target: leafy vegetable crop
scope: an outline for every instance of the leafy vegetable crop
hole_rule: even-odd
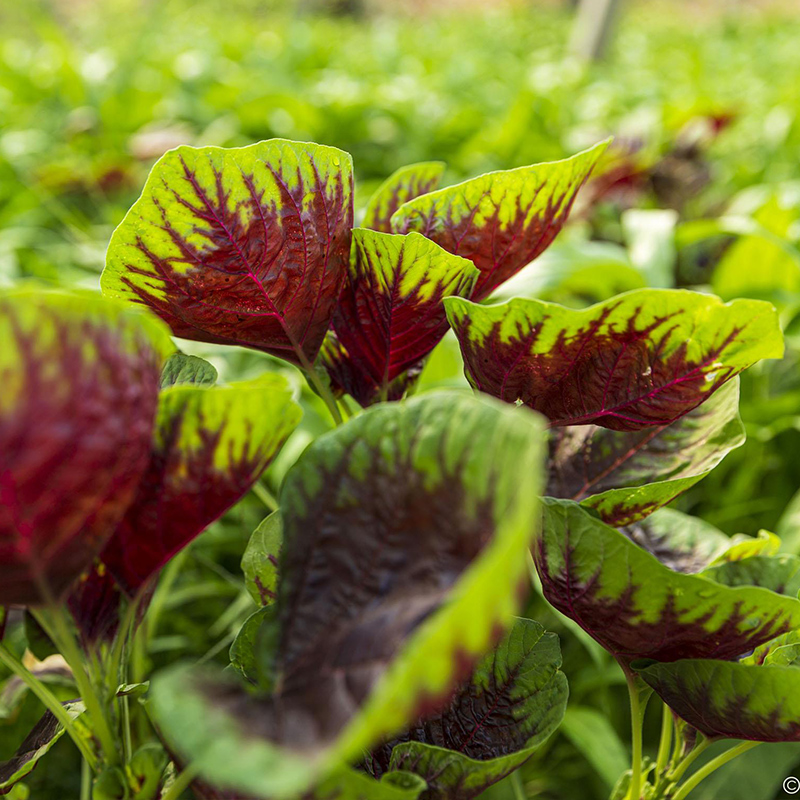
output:
[[[95,797],[176,800],[189,788],[199,798],[300,798],[469,800],[513,773],[544,745],[565,717],[569,692],[557,636],[522,614],[530,585],[618,662],[631,693],[633,761],[611,794],[618,800],[683,800],[710,772],[757,743],[799,740],[800,558],[780,554],[774,534],[731,537],[666,505],[706,476],[745,436],[738,412],[740,372],[784,353],[781,327],[772,304],[673,289],[636,289],[580,310],[523,296],[493,303],[493,292],[543,253],[564,225],[575,198],[606,150],[605,142],[564,160],[493,173],[440,189],[444,165],[431,161],[400,169],[378,188],[356,227],[352,158],[335,147],[273,139],[238,149],[180,147],[165,154],[110,241],[100,295],[25,287],[0,293],[2,399],[0,403],[0,603],[27,608],[28,640],[66,660],[79,698],[66,704],[2,642],[0,659],[48,709],[14,757],[0,766],[0,792],[10,792],[66,732],[81,752]],[[241,557],[250,613],[232,644],[229,670],[184,662],[142,675],[148,621],[161,610],[156,588],[162,567],[251,490],[264,493],[259,476],[283,458],[279,497]],[[177,350],[170,336],[260,351],[300,369],[326,411],[325,431],[292,449],[302,412],[293,383],[277,370],[222,385],[212,364]],[[474,390],[427,390],[419,375],[450,328]],[[665,703],[661,745],[655,762],[642,757],[642,720],[652,694]],[[692,774],[687,770],[711,743],[744,739]]]

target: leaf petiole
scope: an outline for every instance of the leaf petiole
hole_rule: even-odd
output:
[[[712,741],[704,737],[701,742],[694,747],[682,760],[678,762],[674,769],[667,774],[667,779],[671,782],[675,783],[680,780],[688,768],[712,743]]]
[[[343,423],[343,419],[337,402],[331,391],[329,386],[321,379],[311,363],[305,355],[300,347],[294,347],[300,362],[307,381],[316,391],[327,407],[337,427]]]
[[[256,481],[251,490],[261,503],[266,507],[268,511],[272,512],[276,511],[279,507],[278,501],[274,496],[260,481]]]
[[[514,794],[514,800],[527,800],[527,796],[520,775],[520,771],[517,770],[511,774],[511,784]]]
[[[667,705],[662,702],[662,726],[656,765],[656,781],[660,782],[662,775],[666,772],[669,759],[672,752],[673,736],[673,730],[674,724],[671,711]]]
[[[627,796],[627,800],[640,800],[642,790],[643,724],[647,702],[650,696],[649,691],[645,696],[643,702],[641,687],[637,680],[636,676],[625,670],[630,700],[631,712],[632,765],[631,770],[631,779]]]
[[[737,757],[759,745],[762,742],[745,741],[723,753],[710,761],[695,773],[680,788],[674,796],[674,800],[683,800],[707,777],[718,769]]]

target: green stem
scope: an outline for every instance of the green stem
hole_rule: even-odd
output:
[[[675,795],[673,800],[684,800],[695,787],[715,771],[740,755],[757,746],[762,743],[758,742],[746,741],[730,749],[713,759],[691,776]]]
[[[672,737],[674,724],[671,711],[667,705],[662,703],[662,727],[656,766],[656,780],[660,781],[662,776],[666,770],[672,749]]]
[[[712,744],[711,740],[704,738],[700,743],[695,746],[693,750],[689,752],[685,758],[676,765],[675,769],[668,773],[667,777],[670,782],[678,782],[691,764]]]
[[[125,695],[119,698],[122,721],[123,743],[124,760],[126,764],[130,763],[133,755],[133,748],[129,697]]]
[[[631,722],[632,756],[631,779],[627,796],[627,800],[640,800],[642,788],[642,767],[643,749],[642,745],[643,733],[642,729],[647,701],[642,703],[638,685],[635,676],[630,674],[626,670],[626,679],[629,693],[631,710]]]
[[[141,595],[129,600],[125,615],[119,628],[110,653],[107,676],[107,684],[110,697],[116,696],[119,685],[124,682],[122,678],[122,664],[125,647],[133,630],[135,617],[139,606]]]
[[[92,770],[89,762],[84,759],[82,760],[81,781],[80,800],[91,800],[92,788]]]
[[[144,621],[146,625],[146,641],[151,641],[155,636],[166,602],[170,595],[173,586],[188,556],[188,549],[184,549],[171,560],[162,572],[151,603]]]
[[[176,776],[169,789],[162,795],[160,800],[179,800],[180,797],[198,775],[198,770],[191,764]]]
[[[296,348],[297,354],[303,368],[307,380],[315,389],[327,407],[337,427],[344,422],[341,413],[335,398],[331,392],[329,387],[319,376],[300,348]]]
[[[92,770],[96,769],[97,759],[86,740],[74,726],[73,721],[64,707],[51,691],[38,679],[0,642],[0,661],[20,679],[55,717],[68,733]]]
[[[522,781],[519,770],[513,772],[511,778],[511,784],[514,794],[515,800],[527,800],[527,796]]]
[[[278,501],[261,482],[257,481],[252,488],[253,493],[263,504],[270,512],[276,511],[279,507]]]
[[[105,710],[85,669],[83,656],[70,628],[63,608],[56,604],[51,604],[49,611],[50,620],[40,611],[32,612],[39,623],[57,646],[61,654],[71,668],[80,695],[92,724],[93,733],[97,737],[106,760],[109,764],[114,765],[119,762],[119,754],[108,721]]]
[[[541,591],[541,584],[532,553],[528,549],[526,556],[529,577],[532,588],[539,594]]]

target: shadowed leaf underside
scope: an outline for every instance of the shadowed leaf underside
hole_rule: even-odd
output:
[[[471,260],[481,273],[473,295],[476,300],[485,299],[493,290],[533,260],[547,248],[564,225],[576,195],[609,143],[603,142],[568,159],[509,170],[489,173],[421,196],[402,205],[392,218],[392,228],[398,233],[419,232],[452,253]]]
[[[546,599],[560,611],[575,621],[623,664],[644,657],[666,662],[689,658],[734,659],[781,634],[800,626],[800,601],[752,586],[728,587],[702,577],[674,572],[618,531],[608,526],[573,502],[546,499],[543,528],[533,552]]]
[[[283,533],[276,612],[280,633],[275,660],[277,692],[257,700],[240,687],[182,670],[170,672],[154,685],[153,698],[161,725],[175,746],[192,754],[207,780],[219,785],[282,798],[304,792],[339,764],[356,761],[363,752],[419,717],[437,711],[513,618],[525,581],[525,555],[536,527],[542,445],[541,422],[533,415],[460,393],[434,393],[402,403],[377,406],[313,443],[288,473],[280,499]]]
[[[265,375],[252,381],[223,386],[178,385],[164,390],[160,395],[156,429],[148,466],[134,501],[101,555],[101,559],[125,591],[132,595],[174,555],[247,492],[275,455],[299,422],[301,410],[293,400],[287,381],[278,375]]]
[[[0,454],[0,603],[33,604],[51,595],[58,597],[87,568],[123,516],[145,468],[153,430],[161,365],[173,348],[166,328],[157,320],[131,307],[87,293],[65,293],[23,289],[0,293]]]
[[[447,706],[440,712],[419,722],[407,732],[373,752],[366,766],[372,774],[381,774],[387,769],[404,769],[421,775],[427,782],[426,800],[469,800],[516,769],[547,739],[563,718],[568,694],[566,677],[559,670],[561,658],[558,636],[545,632],[537,622],[519,619],[498,647],[482,660],[469,679],[457,691]]]
[[[180,147],[165,154],[154,166],[143,193],[112,236],[101,284],[105,293],[148,305],[168,323],[176,335],[189,339],[256,348],[304,366],[313,362],[329,325],[346,271],[353,218],[351,156],[334,148],[277,139],[237,149]]]
[[[67,598],[68,608],[80,633],[83,644],[88,647],[97,642],[113,640],[121,622],[124,595],[119,585],[103,563],[96,561],[80,578],[73,586]]]
[[[703,403],[669,425],[648,427],[637,431],[615,431],[593,425],[560,427],[553,430],[550,448],[548,496],[575,500],[595,510],[605,522],[616,527],[630,524],[665,505],[701,479],[722,460],[727,453],[744,442],[744,427],[738,414],[739,378],[730,381]]]
[[[353,397],[363,405],[388,394],[408,370],[413,370],[444,336],[448,327],[443,302],[445,296],[470,296],[479,273],[470,261],[452,255],[421,235],[414,233],[402,236],[357,229],[353,232],[354,254],[333,321],[336,336],[344,351],[342,357],[350,361],[349,370],[358,375],[357,386],[377,387],[377,393],[360,391]],[[338,388],[347,389],[336,378],[336,370],[329,372]]]
[[[631,540],[658,559],[663,565],[676,572],[695,574],[701,572],[731,547],[733,539],[710,524],[696,517],[688,515],[671,508],[662,508],[646,518],[619,529]]]
[[[593,424],[621,432],[668,425],[695,408],[726,382],[762,358],[781,358],[784,344],[775,309],[763,301],[739,300],[726,304],[712,296],[689,291],[648,289],[628,293],[580,311],[535,300],[515,299],[497,306],[480,306],[458,297],[445,300],[448,318],[458,338],[464,358],[466,374],[474,388],[511,403],[519,401],[544,414],[554,426]]]

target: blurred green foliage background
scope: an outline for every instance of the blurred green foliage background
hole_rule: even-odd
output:
[[[637,286],[693,286],[731,297],[757,296],[777,303],[787,334],[787,357],[755,368],[742,381],[742,410],[749,441],[677,503],[730,533],[778,530],[790,551],[800,548],[800,394],[800,11],[795,2],[716,0],[626,0],[605,59],[587,65],[569,55],[568,42],[575,15],[568,0],[355,2],[315,0],[8,0],[0,6],[0,285],[33,278],[53,284],[97,286],[110,233],[134,201],[155,158],[177,144],[237,146],[272,137],[313,140],[347,149],[355,158],[360,208],[379,181],[402,164],[433,158],[446,161],[451,182],[482,172],[563,157],[613,133],[617,142],[598,177],[584,189],[570,225],[549,252],[516,281],[512,290],[580,306]],[[532,615],[561,634],[572,697],[567,723],[523,771],[520,786],[505,782],[487,795],[495,800],[529,797],[587,800],[607,798],[612,780],[626,767],[627,713],[621,674],[607,655],[534,598]],[[155,667],[186,655],[227,663],[227,647],[250,609],[238,564],[246,540],[267,510],[251,495],[169,566],[160,601],[164,609],[150,658]],[[800,765],[798,746],[761,747],[703,786],[697,800],[766,800],[783,796],[779,782]],[[211,359],[225,379],[271,368],[293,375],[308,411],[302,427],[263,481],[275,493],[286,468],[311,437],[325,429],[324,416],[293,370],[256,353],[193,345],[185,348]],[[66,737],[16,796],[47,800],[77,797],[78,763]],[[4,705],[0,686],[0,758],[10,756],[39,711],[31,698],[13,708]],[[426,368],[421,388],[462,382],[457,347],[446,338]]]

